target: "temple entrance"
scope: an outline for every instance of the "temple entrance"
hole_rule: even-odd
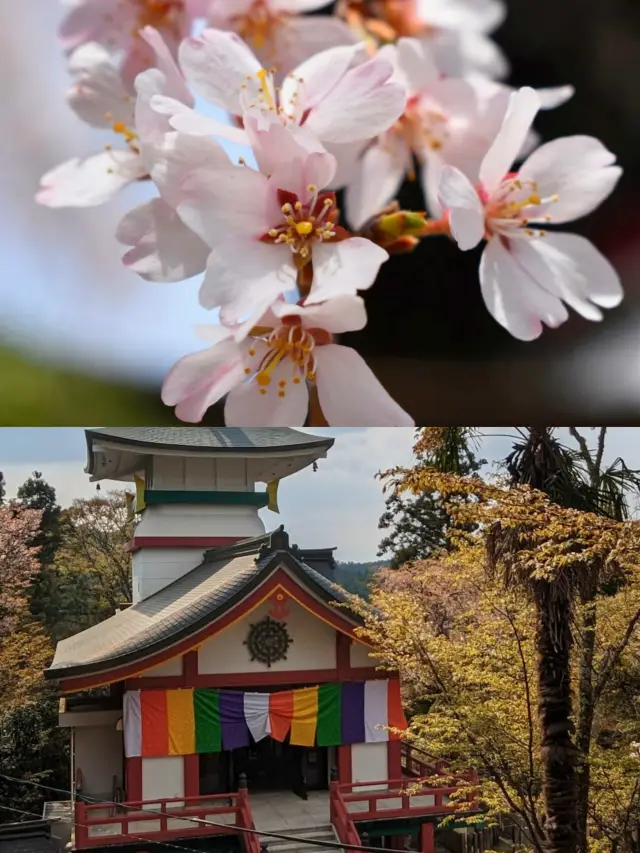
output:
[[[328,766],[327,747],[311,747],[293,746],[286,741],[280,742],[268,737],[247,747],[233,750],[230,754],[230,781],[234,791],[238,786],[240,774],[246,774],[249,791],[261,792],[289,790],[304,798],[309,791],[324,790],[328,788]]]

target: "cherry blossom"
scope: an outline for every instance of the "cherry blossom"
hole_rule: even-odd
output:
[[[339,225],[335,194],[321,191],[330,183],[335,171],[335,159],[325,151],[306,148],[313,142],[305,133],[294,132],[276,121],[252,130],[258,163],[262,171],[243,165],[226,168],[193,168],[186,177],[181,176],[175,192],[180,196],[175,208],[186,226],[212,248],[200,293],[200,302],[207,308],[221,307],[221,321],[229,325],[252,323],[282,294],[302,286],[307,304],[323,301],[336,294],[351,293],[371,287],[381,264],[388,258],[387,252],[365,238],[352,236]],[[249,115],[249,125],[260,119]]]
[[[440,216],[442,212],[438,197],[440,170],[447,163],[455,166],[471,178],[477,174],[481,160],[499,129],[508,107],[511,87],[488,80],[443,77],[436,64],[432,52],[424,43],[412,38],[401,38],[395,46],[387,45],[380,50],[378,55],[390,61],[395,67],[395,79],[402,82],[408,94],[403,114],[392,127],[359,151],[347,182],[346,209],[348,219],[354,228],[359,228],[396,196],[405,177],[415,178],[414,159],[420,164],[420,177],[427,208],[433,217]],[[541,91],[540,95],[545,108],[558,106],[573,95],[572,86]]]
[[[151,27],[158,31],[174,54],[182,38],[190,34],[193,19],[201,12],[202,0],[127,0],[67,0],[69,11],[61,23],[59,37],[65,49],[71,52],[88,43],[97,43],[112,51],[122,51],[124,55],[121,65],[122,78],[126,86],[130,87],[138,73],[154,64],[154,53],[147,40],[140,37],[144,28]]]
[[[211,0],[207,16],[210,27],[237,33],[251,48],[263,66],[276,68],[279,74],[284,75],[300,63],[327,48],[354,43],[357,39],[350,27],[337,17],[330,15],[317,15],[305,18],[302,13],[317,10],[327,6],[330,0]]]
[[[393,65],[383,57],[370,57],[364,45],[337,47],[321,52],[295,69],[286,77],[280,90],[276,91],[273,75],[267,72],[245,43],[236,34],[208,28],[200,37],[186,40],[180,48],[179,59],[186,79],[195,91],[210,102],[236,116],[241,116],[249,109],[258,109],[270,118],[277,116],[284,124],[303,126],[323,143],[350,143],[370,138],[387,129],[402,114],[406,96],[404,84],[391,80],[394,73]],[[151,105],[168,115],[171,126],[183,132],[198,134],[220,134],[220,124],[198,114],[169,98],[157,97]]]
[[[214,346],[182,358],[167,376],[162,389],[162,398],[166,405],[175,406],[176,416],[184,421],[198,423],[207,409],[226,395],[225,424],[232,426],[300,426],[305,423],[309,402],[309,386],[315,385],[324,416],[330,425],[343,426],[368,425],[391,426],[410,426],[414,422],[391,398],[359,355],[352,349],[334,342],[335,334],[363,328],[367,322],[363,300],[356,296],[342,295],[318,305],[302,306],[279,301],[263,316],[247,338],[240,342],[233,339],[229,330],[218,326],[207,327],[206,334]]]
[[[391,43],[402,37],[418,38],[433,53],[437,65],[444,74],[460,78],[472,73],[479,73],[486,77],[500,79],[508,74],[508,64],[502,52],[489,36],[503,21],[507,5],[501,0],[342,0],[343,15],[351,22],[355,30],[371,34],[378,42]]]
[[[588,320],[601,320],[601,308],[612,308],[620,304],[623,294],[619,278],[612,266],[588,240],[581,236],[542,229],[540,225],[565,223],[591,213],[613,190],[623,170],[615,164],[615,156],[596,139],[586,136],[566,137],[544,144],[530,155],[517,172],[510,172],[540,106],[540,98],[533,89],[523,88],[513,95],[502,128],[480,164],[477,187],[458,169],[446,165],[441,172],[440,201],[447,208],[451,233],[462,250],[472,249],[484,238],[487,242],[480,264],[480,284],[485,303],[492,316],[514,336],[522,340],[532,340],[540,335],[544,324],[555,328],[568,318],[567,305]]]
[[[70,57],[69,68],[76,81],[67,94],[70,105],[82,120],[93,127],[112,130],[115,142],[107,143],[103,152],[84,159],[74,158],[56,167],[41,178],[41,188],[36,197],[37,202],[50,207],[97,206],[108,201],[127,184],[147,177],[149,165],[145,157],[145,147],[171,130],[165,118],[148,108],[148,101],[152,96],[163,93],[184,104],[192,104],[192,98],[168,49],[159,33],[147,27],[140,35],[155,52],[157,67],[140,76],[141,96],[128,88],[111,56],[100,44],[90,43],[78,48]]]

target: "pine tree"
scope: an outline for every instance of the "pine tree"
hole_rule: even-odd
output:
[[[386,498],[384,511],[379,521],[378,528],[390,531],[379,544],[378,556],[391,554],[390,568],[398,568],[408,562],[429,558],[436,552],[446,546],[446,530],[449,524],[449,517],[437,492],[424,492],[415,498],[405,496],[394,491]],[[417,430],[414,451],[416,459],[415,469],[429,468],[465,476],[476,474],[486,460],[477,459],[474,450],[476,434],[473,428],[448,428],[425,428]],[[382,477],[390,472],[383,472]]]

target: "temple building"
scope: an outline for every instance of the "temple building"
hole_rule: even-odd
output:
[[[276,507],[278,481],[308,467],[317,468],[335,440],[291,429],[187,428],[112,428],[87,430],[87,472],[92,481],[114,480],[134,485],[136,526],[131,542],[132,599],[107,620],[59,643],[48,675],[61,689],[60,725],[71,730],[69,849],[142,850],[175,844],[175,849],[239,849],[259,853],[261,844],[284,851],[298,848],[259,833],[292,834],[302,839],[298,847],[310,850],[327,842],[401,849],[405,847],[433,853],[435,826],[450,810],[451,781],[405,794],[406,785],[443,770],[401,742],[406,724],[397,674],[377,668],[375,653],[355,633],[362,620],[349,606],[349,596],[333,582],[335,548],[308,550],[291,542],[284,526],[267,533],[258,513],[264,506]],[[49,803],[44,815],[64,812],[63,803]]]

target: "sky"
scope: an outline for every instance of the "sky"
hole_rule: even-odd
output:
[[[414,432],[411,428],[319,428],[306,431],[335,437],[335,444],[324,460],[320,460],[317,472],[306,469],[283,480],[279,489],[279,516],[264,509],[260,513],[268,530],[284,524],[294,542],[303,547],[337,547],[336,557],[340,560],[365,561],[376,559],[378,544],[382,536],[377,525],[384,506],[381,484],[374,478],[377,472],[394,466],[411,464]],[[34,470],[41,471],[45,479],[56,488],[59,503],[65,507],[74,499],[95,496],[95,487],[83,471],[86,460],[86,444],[82,428],[0,428],[0,470],[4,472],[10,497]],[[640,428],[610,428],[604,462],[612,462],[620,455],[629,467],[640,469]],[[497,471],[495,463],[509,453],[516,432],[512,427],[483,429],[478,455],[487,460],[487,471]],[[121,484],[105,481],[100,489],[119,488]],[[568,442],[568,430],[561,429],[558,436]],[[584,428],[587,439],[593,441],[594,433]]]
[[[0,90],[0,109],[11,132],[0,135],[0,160],[11,165],[0,177],[0,262],[3,272],[0,282],[0,337],[32,353],[102,375],[157,381],[180,356],[204,346],[194,335],[194,325],[216,322],[217,312],[206,311],[197,304],[201,276],[174,284],[150,284],[124,268],[120,260],[125,250],[115,239],[116,228],[123,215],[156,194],[151,187],[140,183],[127,188],[114,200],[97,208],[51,209],[34,203],[41,176],[60,163],[100,153],[106,143],[117,143],[112,132],[93,129],[79,120],[64,101],[70,81],[55,33],[65,8],[62,2],[30,3],[0,0],[0,15],[5,25],[0,36],[0,70],[4,79],[14,79],[14,85]],[[251,153],[235,145],[225,145],[234,160],[241,154],[251,163]],[[197,98],[199,112],[224,118],[221,113]]]

